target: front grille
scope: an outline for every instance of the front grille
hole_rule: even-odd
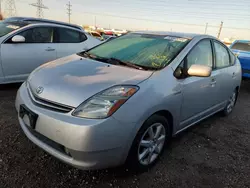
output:
[[[63,113],[67,113],[73,110],[73,107],[68,106],[56,103],[48,100],[42,99],[35,95],[30,88],[29,84],[28,87],[27,85],[29,95],[33,103],[38,106],[51,110]]]
[[[250,70],[246,69],[242,69],[242,73],[244,74],[245,73],[250,74]]]

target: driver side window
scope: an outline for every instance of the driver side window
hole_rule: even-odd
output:
[[[213,67],[213,60],[212,49],[210,40],[203,40],[197,44],[188,55],[186,61],[187,59],[187,71],[193,64],[206,65],[212,67]]]
[[[25,43],[52,43],[53,41],[53,28],[51,27],[39,27],[35,28],[29,29],[18,34],[24,37],[25,37]]]

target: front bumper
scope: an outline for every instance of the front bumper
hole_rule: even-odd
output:
[[[18,112],[21,104],[23,104],[33,112],[37,114],[38,118],[36,124],[35,129],[32,129],[25,124],[22,118],[18,117],[21,128],[29,139],[38,146],[53,156],[66,163],[81,169],[100,169],[119,165],[125,162],[130,146],[132,142],[131,137],[131,132],[134,128],[135,124],[124,124],[111,117],[103,120],[99,120],[85,119],[71,116],[71,113],[62,113],[54,111],[35,105],[29,95],[25,84],[23,84],[18,91],[15,105]]]

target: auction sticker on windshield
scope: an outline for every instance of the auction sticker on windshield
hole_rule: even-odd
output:
[[[13,29],[15,29],[15,30],[21,27],[19,26],[13,25],[9,25],[5,27]]]
[[[175,41],[178,42],[185,42],[189,39],[177,37],[172,36],[168,36],[163,39],[167,39],[175,42]]]

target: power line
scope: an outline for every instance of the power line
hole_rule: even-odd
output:
[[[4,16],[9,17],[17,16],[15,15],[17,14],[15,0],[5,0],[5,13],[6,15]]]
[[[35,3],[29,4],[32,6],[36,7],[37,9],[37,17],[42,18],[43,16],[43,9],[48,9],[48,7],[43,4],[42,0],[37,0],[37,2]]]
[[[167,13],[170,15],[182,13],[185,13],[186,16],[188,14],[197,15],[197,13],[199,13],[206,16],[216,16],[217,19],[219,15],[220,16],[229,16],[232,18],[230,19],[243,18],[250,18],[250,16],[249,9],[245,10],[247,11],[246,14],[235,14],[237,13],[231,11],[227,8],[226,11],[230,11],[229,13],[222,12],[222,9],[219,7],[213,7],[213,11],[210,10],[212,9],[208,9],[209,7],[207,6],[203,8],[199,7],[194,11],[195,10],[191,10],[183,9],[186,6],[174,5],[176,4],[165,7],[167,6],[160,5],[160,7],[157,6],[157,4],[153,4],[151,5],[145,10],[147,10],[145,13],[151,16],[152,11],[159,13],[159,11],[163,12],[161,14]],[[136,9],[135,6],[134,6],[123,4],[123,8],[127,8],[128,12],[133,11],[140,12],[141,10]],[[111,8],[114,3],[118,3],[119,5],[119,2],[115,1],[117,2],[108,3],[110,2],[105,2],[106,5],[109,4]],[[217,15],[214,10],[214,9],[220,11]],[[177,6],[178,10],[177,12],[175,8],[172,8]],[[243,9],[242,9],[237,9],[240,10],[242,13]],[[142,5],[140,2],[138,5]],[[144,6],[145,9],[145,3],[143,6]],[[181,9],[178,8],[183,8]],[[220,9],[215,9],[218,8]],[[150,15],[149,13],[150,10]]]
[[[219,2],[215,0],[211,0],[206,2],[207,1],[193,0],[187,0],[190,2],[194,2],[195,4],[199,3],[202,4],[214,4],[215,2],[216,6],[218,4],[220,5],[220,2]],[[250,4],[246,4],[250,2],[249,1],[239,2],[238,0],[237,3],[233,2],[227,2],[223,4],[222,2],[221,6],[222,4],[223,6],[227,5],[240,6],[244,6],[248,5],[249,6]],[[238,4],[241,3],[243,4]]]
[[[69,24],[71,22],[72,8],[72,4],[71,6],[70,0],[67,5],[66,3],[67,8],[68,20]]]
[[[131,7],[135,7],[134,5],[136,5],[140,6],[145,8],[147,4],[148,6],[147,8],[151,10],[152,7],[160,7],[162,11],[163,10],[167,9],[167,8],[171,10],[176,10],[174,9],[175,7],[180,8],[185,8],[191,5],[195,5],[194,8],[196,8],[195,13],[197,9],[205,9],[209,11],[211,11],[211,7],[208,7],[207,3],[200,6],[197,5],[197,3],[190,3],[190,2],[185,4],[185,3],[180,4],[164,3],[164,4],[152,1],[145,3],[145,1],[143,1],[143,3],[138,2],[134,2],[133,1],[133,6],[130,6],[131,9]],[[234,10],[241,11],[245,11],[249,12],[249,8],[243,9],[241,6],[242,6],[246,7],[246,5],[242,5],[236,4],[238,5],[233,5],[233,7],[231,8],[227,7],[226,10],[230,11]],[[102,1],[99,3],[97,4],[101,4],[103,3],[105,5],[110,4],[110,7],[112,7],[112,4],[116,4],[120,6],[121,2],[123,7],[128,5],[129,4],[124,4],[124,1],[121,1],[117,0],[115,1],[110,2],[108,1]],[[213,10],[220,10],[220,12],[226,4],[221,4],[217,3],[215,4],[214,5]],[[239,6],[241,7],[238,8],[235,7]],[[224,6],[223,7],[219,7],[222,6]],[[153,4],[150,4],[151,3]]]
[[[193,26],[204,27],[204,25],[200,24],[195,24],[179,22],[169,21],[158,20],[154,19],[138,18],[131,17],[127,16],[124,16],[112,14],[106,14],[98,13],[83,11],[82,14],[89,14],[94,15],[107,16],[111,17],[122,18],[136,20],[149,21],[162,23],[166,23],[178,25],[186,25]],[[225,27],[223,28],[232,29],[237,29],[250,30],[250,28],[246,28],[230,27]],[[220,26],[216,25],[209,25],[209,27],[217,28]]]
[[[201,14],[201,16],[194,13],[184,14],[185,15],[181,14],[180,15],[181,11],[178,11],[178,13],[161,13],[161,18],[164,15],[168,17],[181,17],[185,16],[185,18],[189,17],[197,19],[216,20],[220,19],[227,20],[231,20],[240,21],[238,20],[242,21],[242,19],[246,19],[244,20],[247,21],[250,19],[250,17],[235,17],[231,18],[225,15],[221,16],[212,15],[202,16]],[[130,9],[129,12],[130,13],[135,12],[138,16],[142,16],[149,15],[145,12],[139,11],[134,9]],[[159,9],[157,12],[153,12],[151,9],[151,13],[150,16],[158,16],[160,15],[156,13],[159,12]],[[224,16],[224,19],[223,18]]]
[[[151,21],[162,23],[180,24],[184,24],[185,23],[176,22],[164,21],[152,19],[138,18],[123,16],[117,15],[107,14],[97,13],[84,11],[82,14],[87,14],[96,15],[107,16],[119,18],[123,18],[136,20]],[[186,23],[185,25],[197,26],[201,26],[204,27],[204,25],[198,24],[188,24]],[[213,27],[212,25],[211,27]],[[218,27],[217,25],[216,27]]]

